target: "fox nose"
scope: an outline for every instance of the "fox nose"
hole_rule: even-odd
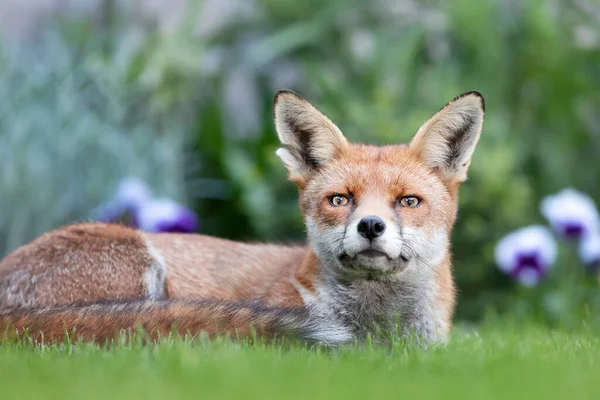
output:
[[[384,233],[386,227],[384,222],[378,217],[374,216],[369,216],[361,219],[357,227],[358,232],[364,237],[371,241]]]

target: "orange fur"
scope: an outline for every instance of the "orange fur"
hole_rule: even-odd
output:
[[[146,295],[143,282],[144,271],[150,268],[155,261],[148,253],[145,244],[138,233],[130,229],[115,225],[93,224],[76,224],[43,235],[30,243],[19,248],[4,258],[0,263],[0,308],[21,307],[40,307],[67,304],[75,302],[90,302],[108,298],[119,299],[138,298]]]
[[[291,291],[289,286],[282,285],[302,262],[306,249],[302,247],[283,246],[268,244],[254,244],[242,243],[200,235],[178,234],[150,234],[142,234],[163,257],[168,271],[166,285],[169,295],[173,297],[204,298],[239,301],[258,299],[268,304],[291,305],[300,303],[295,291]]]
[[[123,300],[145,297],[144,274],[155,264],[164,264],[167,273],[164,283],[164,296],[182,298],[203,298],[238,301],[260,299],[273,304],[300,303],[299,298],[291,288],[280,285],[280,281],[286,282],[287,274],[292,275],[294,267],[301,264],[306,250],[300,247],[240,243],[203,235],[181,234],[149,234],[116,225],[94,223],[71,225],[48,233],[11,253],[0,262],[0,308],[37,307],[57,306],[75,303],[88,303],[105,299]]]

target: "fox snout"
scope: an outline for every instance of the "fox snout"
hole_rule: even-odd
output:
[[[358,204],[345,229],[344,237],[342,241],[341,252],[339,259],[343,268],[354,270],[363,270],[370,273],[374,271],[380,273],[397,271],[405,264],[406,258],[402,256],[403,242],[401,234],[402,230],[400,219],[395,217],[392,209],[387,212],[384,207],[373,208],[376,202],[372,200],[362,204]],[[377,208],[382,212],[376,212]]]
[[[380,236],[385,232],[386,226],[383,220],[376,216],[369,216],[361,219],[357,226],[357,230],[360,235],[372,242],[376,238]]]

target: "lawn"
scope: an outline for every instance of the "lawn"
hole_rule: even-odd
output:
[[[166,340],[157,345],[116,345],[109,349],[79,344],[44,348],[4,343],[0,345],[0,378],[2,398],[85,399],[151,398],[164,399],[186,398],[203,399],[228,398],[259,399],[403,398],[516,398],[571,399],[600,398],[600,341],[592,333],[582,330],[577,333],[553,332],[545,328],[504,323],[500,320],[474,329],[457,329],[448,347],[425,350],[403,345],[399,340],[392,349],[373,346],[346,348],[334,351],[296,347],[286,348],[219,341]]]

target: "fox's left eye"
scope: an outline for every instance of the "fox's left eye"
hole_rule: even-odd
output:
[[[337,207],[344,206],[348,204],[349,203],[349,199],[346,195],[337,194],[329,197],[329,202],[332,206]]]
[[[421,199],[415,196],[406,196],[399,199],[399,204],[404,207],[414,208],[419,206],[421,202]]]

